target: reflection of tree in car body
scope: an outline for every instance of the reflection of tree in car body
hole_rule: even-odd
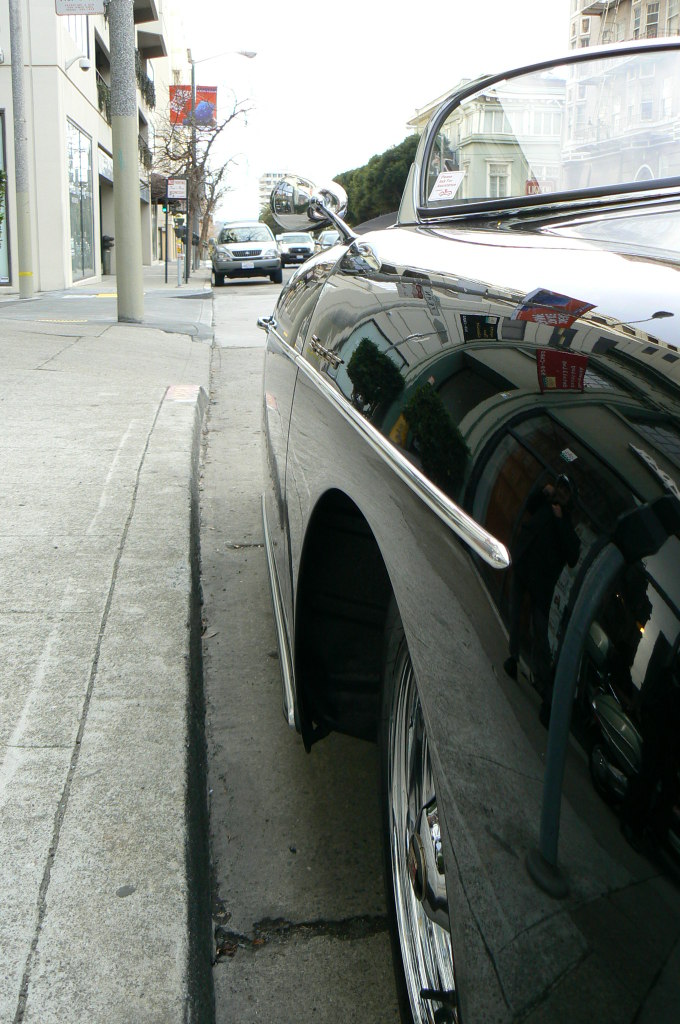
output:
[[[459,496],[468,460],[468,448],[459,431],[452,421],[438,393],[430,383],[424,383],[411,397],[403,409],[403,416],[408,423],[414,439],[414,446],[420,458],[423,470],[444,492],[454,497]]]
[[[353,385],[352,401],[363,406],[369,415],[381,403],[391,402],[403,388],[404,382],[398,367],[368,338],[364,337],[353,353],[347,366],[347,373]]]

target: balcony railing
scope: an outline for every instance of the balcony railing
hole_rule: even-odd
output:
[[[111,124],[111,91],[109,86],[105,81],[99,71],[96,72],[97,93],[99,110],[109,125]]]
[[[146,141],[140,134],[138,137],[138,145],[140,162],[147,171],[150,170],[153,164],[153,154]]]
[[[135,50],[135,69],[137,82],[143,97],[148,107],[152,109],[155,108],[156,99],[154,82],[145,74],[142,66],[142,62],[139,50]]]

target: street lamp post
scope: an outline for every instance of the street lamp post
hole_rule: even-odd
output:
[[[196,121],[195,117],[196,99],[195,65],[210,60],[231,54],[240,55],[250,59],[257,56],[257,52],[248,50],[228,51],[215,55],[197,60],[192,59],[191,50],[187,49],[187,58],[191,66],[191,170],[189,186],[187,194],[186,243],[185,281],[189,281],[190,254],[192,250],[193,236],[193,220],[198,224],[197,216],[198,210],[193,208],[190,201],[191,185],[195,183],[196,157]],[[197,195],[195,204],[197,207]]]

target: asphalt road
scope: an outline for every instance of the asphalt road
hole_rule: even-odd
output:
[[[216,337],[212,362],[210,406],[205,430],[201,512],[201,530],[205,676],[216,950],[214,973],[217,1024],[268,1022],[304,1024],[394,1024],[398,1019],[390,956],[380,864],[377,787],[377,750],[369,744],[333,735],[315,746],[309,756],[283,719],[279,668],[261,525],[262,457],[260,398],[265,336],[255,325],[256,317],[272,313],[279,287],[255,279],[215,289],[214,318]]]

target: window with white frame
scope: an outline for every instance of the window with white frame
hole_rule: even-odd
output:
[[[512,131],[510,124],[503,110],[499,109],[487,108],[484,112],[484,132],[488,134],[510,134]]]
[[[680,0],[669,0],[667,12],[667,21],[666,34],[669,36],[680,34]]]
[[[622,126],[622,121],[621,117],[622,109],[622,102],[620,94],[617,94],[612,97],[612,104],[611,108],[612,112],[611,116],[612,130],[616,132],[620,131]]]
[[[69,15],[63,18],[66,28],[68,32],[74,40],[84,56],[89,56],[89,34],[88,17],[85,15]]]
[[[562,122],[561,113],[552,111],[545,111],[535,110],[533,113],[533,134],[545,136],[559,136],[561,132]]]
[[[640,38],[641,24],[641,4],[633,5],[633,38],[636,39]]]
[[[590,20],[589,16],[581,19],[581,26],[580,30],[582,35],[589,34],[590,30]]]
[[[642,93],[640,108],[640,119],[643,121],[648,121],[653,119],[653,92],[650,87],[645,87]]]
[[[489,198],[504,198],[509,195],[510,187],[510,163],[489,162],[487,166],[488,187],[487,190]]]
[[[670,119],[673,114],[673,99],[675,91],[675,81],[671,78],[665,78],[663,82],[661,100],[661,108],[660,115],[662,119]]]
[[[646,16],[646,34],[647,38],[656,38],[658,34],[659,12],[659,4],[658,0],[654,0],[654,2],[647,3]]]

